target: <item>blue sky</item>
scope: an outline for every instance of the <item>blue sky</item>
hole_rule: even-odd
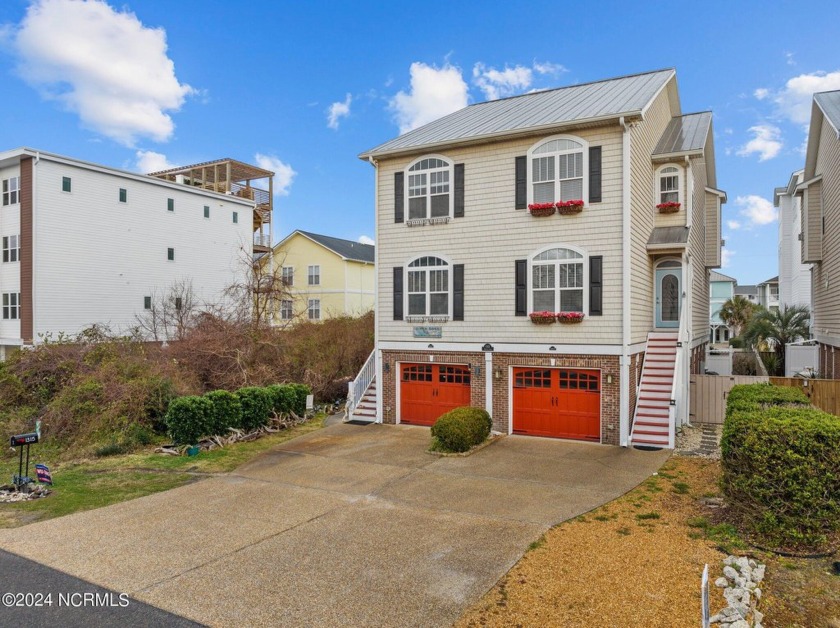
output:
[[[617,3],[546,2],[542,4],[489,1],[426,5],[359,1],[345,3],[184,0],[139,0],[107,3],[101,0],[4,0],[0,5],[0,150],[25,146],[137,171],[227,157],[265,165],[278,171],[275,238],[299,228],[355,240],[373,236],[373,169],[356,155],[410,128],[467,104],[495,97],[675,66],[684,111],[713,110],[719,185],[730,197],[724,209],[725,272],[747,285],[777,274],[777,223],[772,205],[773,187],[783,186],[804,161],[803,148],[812,92],[840,88],[840,4],[830,2],[793,2]]]

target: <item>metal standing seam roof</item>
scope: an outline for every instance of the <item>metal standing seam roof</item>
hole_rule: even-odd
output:
[[[705,111],[672,118],[652,153],[652,156],[699,151],[704,149],[711,124],[712,116],[711,112]]]
[[[709,280],[712,282],[730,282],[737,283],[737,280],[731,277],[725,275],[721,273],[711,270],[710,272],[710,276]]]
[[[560,88],[474,104],[410,131],[361,154],[362,160],[379,155],[403,152],[429,145],[465,142],[482,138],[509,135],[532,128],[548,127],[561,124],[615,118],[624,115],[640,114],[675,74],[675,69],[667,69]]]
[[[737,295],[750,295],[757,296],[758,292],[758,288],[757,285],[736,285],[733,292]]]
[[[317,234],[300,230],[296,230],[292,235],[299,233],[332,251],[343,258],[350,260],[368,263],[374,263],[375,259],[375,246],[334,237]]]
[[[816,101],[826,118],[828,118],[840,138],[840,90],[835,91],[823,92],[814,94],[814,100]]]
[[[647,245],[649,247],[676,245],[683,246],[687,244],[690,228],[681,226],[672,226],[668,227],[655,227],[651,232]]]

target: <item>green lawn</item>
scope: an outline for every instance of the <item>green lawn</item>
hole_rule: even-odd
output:
[[[0,527],[15,527],[37,521],[109,505],[177,487],[211,474],[226,473],[277,445],[293,438],[323,428],[325,416],[310,419],[307,423],[253,441],[231,445],[192,457],[163,455],[146,452],[50,465],[54,483],[53,493],[45,498],[19,503],[0,504]],[[0,461],[0,482],[8,482],[17,471],[18,460],[16,456]],[[49,449],[39,454],[36,445],[32,449],[32,462],[50,461],[43,456]],[[30,465],[30,475],[34,477],[34,467]]]

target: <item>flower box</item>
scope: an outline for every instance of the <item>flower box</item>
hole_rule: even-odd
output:
[[[560,215],[570,215],[580,213],[584,206],[584,201],[579,199],[578,200],[558,201],[555,205]]]
[[[528,206],[529,211],[533,216],[538,217],[552,216],[556,211],[554,203],[535,203]]]
[[[661,213],[677,213],[681,207],[681,203],[677,202],[667,202],[665,203],[661,203],[655,206]]]
[[[559,312],[556,316],[557,320],[561,323],[566,324],[574,324],[582,322],[584,318],[584,313],[580,312]]]
[[[529,315],[532,323],[540,325],[546,325],[555,323],[557,319],[556,314],[552,312],[544,311],[534,312]]]

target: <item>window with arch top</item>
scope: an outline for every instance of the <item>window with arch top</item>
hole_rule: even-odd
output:
[[[584,269],[585,256],[581,252],[568,248],[557,247],[541,251],[531,258],[531,311],[568,312],[584,312],[584,288],[585,284]]]
[[[408,180],[407,191],[409,219],[420,219],[452,216],[452,198],[451,187],[453,164],[449,161],[441,157],[433,156],[420,159],[413,163],[407,170]]]
[[[422,256],[409,263],[407,270],[407,288],[408,316],[448,316],[450,312],[450,305],[451,279],[450,266],[447,261],[435,256]]]
[[[528,152],[528,203],[546,203],[575,200],[588,200],[588,176],[583,175],[588,172],[588,144],[582,139],[572,136],[555,136],[544,140],[532,147]]]
[[[680,168],[673,165],[667,165],[659,168],[657,172],[656,195],[656,204],[669,203],[683,203],[682,195],[681,176]]]

